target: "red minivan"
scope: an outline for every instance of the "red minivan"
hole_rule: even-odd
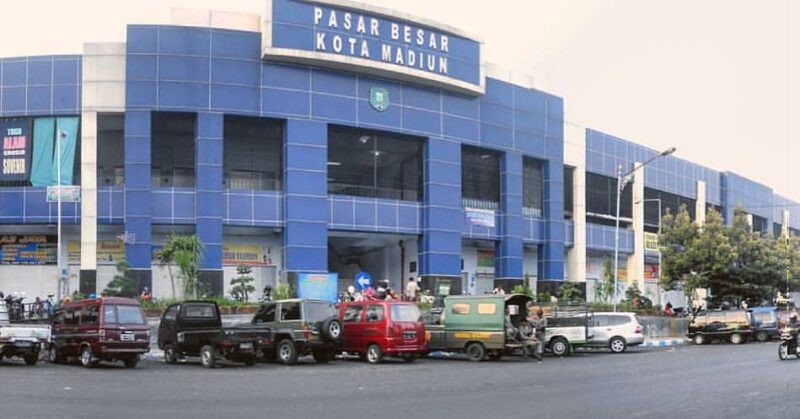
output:
[[[359,302],[342,303],[339,308],[339,314],[343,325],[344,351],[357,353],[368,362],[374,364],[380,363],[384,356],[400,356],[407,362],[413,362],[419,354],[427,353],[427,340],[425,327],[421,319],[421,313],[415,304],[397,301],[365,301]]]
[[[54,363],[62,363],[69,357],[79,357],[81,364],[85,367],[92,367],[100,361],[122,361],[127,368],[133,368],[137,365],[140,355],[150,351],[150,332],[146,319],[138,301],[126,298],[111,297],[82,300],[61,305],[54,313],[49,360]]]

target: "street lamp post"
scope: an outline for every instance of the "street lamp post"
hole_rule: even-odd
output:
[[[676,147],[671,147],[652,157],[643,163],[623,174],[623,169],[622,164],[618,166],[616,201],[615,234],[614,269],[614,282],[613,305],[613,311],[617,312],[618,286],[619,245],[620,204],[621,193],[627,184],[631,181],[636,170],[644,167],[658,158],[668,156],[672,154],[676,151]]]

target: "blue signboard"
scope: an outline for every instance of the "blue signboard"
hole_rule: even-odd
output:
[[[2,235],[0,238],[0,264],[5,265],[42,265],[55,264],[57,259],[56,244],[56,237],[48,235]]]
[[[355,283],[359,290],[363,291],[367,289],[372,284],[372,279],[371,275],[367,272],[363,272],[356,273],[355,279]]]
[[[312,299],[336,302],[338,301],[338,273],[332,273],[322,274],[316,273],[298,273],[297,289],[298,297],[302,299]]]
[[[274,60],[327,65],[335,68],[358,70],[372,74],[402,79],[474,94],[483,94],[484,88],[479,42],[451,28],[445,28],[424,19],[408,20],[407,15],[380,8],[362,9],[330,0],[272,0],[271,17],[267,19],[267,34],[264,38],[264,58]]]
[[[27,181],[30,175],[31,153],[30,119],[9,119],[7,120],[0,120],[0,182],[17,181]]]

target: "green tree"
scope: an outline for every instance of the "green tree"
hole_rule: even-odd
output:
[[[249,299],[249,294],[255,291],[255,287],[252,285],[255,280],[251,275],[252,271],[252,267],[245,265],[239,265],[237,268],[237,272],[238,276],[230,281],[230,285],[232,286],[231,293],[234,300],[241,302],[247,302]]]
[[[102,292],[103,295],[135,298],[138,292],[135,281],[128,276],[130,265],[128,262],[123,259],[117,262],[116,267],[117,273]]]
[[[204,255],[204,246],[201,240],[195,235],[188,235],[170,234],[164,244],[161,260],[177,264],[181,281],[181,290],[184,296],[190,295],[195,298],[205,290],[198,289],[202,286],[198,282],[200,271],[199,265]]]
[[[595,299],[602,302],[607,303],[614,297],[614,284],[613,265],[613,261],[611,257],[605,257],[603,264],[603,268],[602,279],[595,281]]]
[[[582,301],[581,292],[577,283],[569,281],[565,281],[561,286],[559,293],[561,293],[559,297],[560,301],[568,303]]]
[[[667,213],[662,219],[662,232],[659,242],[662,258],[662,266],[661,285],[667,290],[682,289],[691,302],[695,299],[696,289],[710,289],[713,296],[720,291],[728,276],[728,272],[735,255],[735,250],[731,245],[723,219],[719,212],[712,210],[707,213],[705,222],[701,228],[692,221],[685,206],[681,206],[677,214]]]

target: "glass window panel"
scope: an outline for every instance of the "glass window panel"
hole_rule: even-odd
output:
[[[195,114],[181,113],[155,112],[152,116],[151,160],[152,168],[151,186],[155,188],[160,187],[195,187]]]
[[[233,116],[226,116],[224,130],[224,184],[227,189],[274,190],[282,189],[283,124],[279,121],[265,118],[260,118]]]
[[[539,161],[525,157],[523,160],[523,214],[527,216],[538,217],[542,217],[543,205],[543,170],[542,165]]]
[[[469,146],[462,146],[462,197],[465,207],[494,210],[499,209],[500,187],[500,153],[491,150]]]

